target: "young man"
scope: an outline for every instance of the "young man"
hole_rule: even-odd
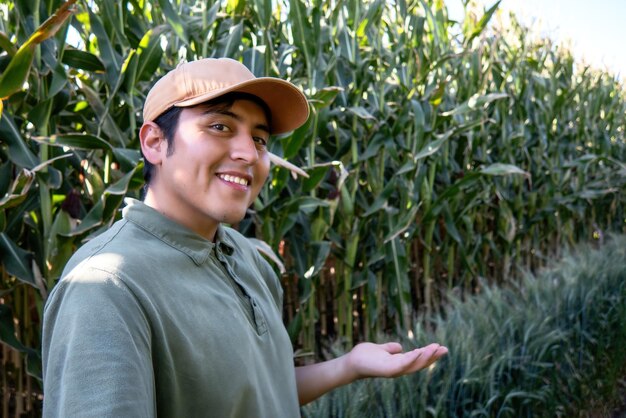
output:
[[[146,165],[147,190],[144,202],[130,200],[121,219],[103,234],[83,245],[69,262],[60,281],[50,295],[44,311],[43,351],[44,373],[44,417],[298,417],[300,404],[307,403],[333,388],[367,376],[397,376],[426,368],[448,351],[435,344],[403,354],[399,343],[361,344],[342,357],[324,363],[294,368],[292,348],[281,318],[282,292],[279,281],[269,265],[243,236],[222,224],[238,223],[259,192],[268,175],[271,157],[266,147],[271,134],[287,132],[300,126],[309,117],[306,97],[292,84],[276,78],[257,78],[239,62],[228,59],[205,59],[180,65],[157,82],[146,98],[140,141]]]

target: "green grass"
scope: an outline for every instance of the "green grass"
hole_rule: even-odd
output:
[[[626,347],[626,236],[613,236],[598,248],[581,246],[535,276],[528,274],[516,288],[507,287],[483,286],[478,294],[462,300],[450,294],[450,303],[444,314],[434,317],[429,323],[434,331],[427,331],[422,327],[412,330],[415,339],[402,338],[407,349],[435,341],[449,346],[450,354],[432,369],[395,380],[377,379],[360,381],[331,393],[302,410],[305,417],[532,417],[576,416],[588,408],[592,399],[597,405],[614,398],[618,380],[623,377]]]

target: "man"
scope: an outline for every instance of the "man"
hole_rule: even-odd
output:
[[[276,78],[256,78],[239,62],[228,59],[205,59],[180,65],[157,82],[146,98],[140,141],[146,165],[147,192],[143,202],[129,200],[121,219],[106,232],[81,247],[67,265],[62,278],[52,292],[45,307],[43,338],[44,385],[44,417],[199,417],[299,417],[299,406],[338,386],[369,376],[397,376],[426,368],[448,351],[436,343],[404,354],[399,344],[361,344],[339,359],[294,369],[292,348],[281,318],[282,292],[280,282],[268,264],[242,235],[223,225],[239,222],[258,194],[269,173],[270,155],[266,148],[270,135],[290,131],[304,123],[309,115],[305,96],[292,84]]]

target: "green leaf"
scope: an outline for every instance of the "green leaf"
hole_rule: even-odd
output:
[[[292,321],[287,325],[287,331],[291,341],[294,345],[297,341],[301,331],[303,323],[302,315],[304,311],[302,308],[296,314]]]
[[[311,31],[310,27],[311,23],[307,17],[306,5],[300,0],[289,0],[289,14],[293,30],[293,41],[296,47],[300,49],[305,58],[305,65],[311,65],[310,58],[313,55],[314,43],[309,35]]]
[[[99,50],[105,69],[105,77],[110,88],[113,89],[117,86],[118,80],[121,75],[121,69],[122,61],[118,53],[114,48],[108,35],[100,18],[89,9],[89,18],[92,30],[97,40]]]
[[[256,249],[262,254],[269,258],[273,262],[277,265],[281,274],[285,274],[286,270],[284,265],[278,256],[266,242],[252,237],[248,237],[247,239],[252,242]]]
[[[48,93],[48,98],[52,98],[65,88],[68,83],[67,75],[63,66],[58,62],[54,69],[53,76]]]
[[[113,147],[109,142],[97,136],[88,134],[64,134],[60,135],[53,135],[49,137],[33,137],[33,140],[50,145],[68,147],[74,149],[93,150],[98,149],[110,151],[114,154],[115,160],[121,164],[122,168],[126,171],[134,169],[138,163],[141,157],[140,151],[136,149],[122,148]]]
[[[430,95],[429,102],[432,106],[436,107],[440,105],[442,102],[443,98],[445,94],[445,90],[447,83],[445,80],[438,83],[436,89],[432,90]]]
[[[307,193],[316,188],[319,184],[326,176],[331,166],[323,166],[321,167],[314,167],[308,171],[309,177],[304,179],[302,186],[304,193]]]
[[[59,235],[70,237],[80,235],[102,225],[111,220],[129,189],[132,184],[137,181],[137,178],[142,176],[142,171],[143,165],[138,165],[131,171],[127,173],[119,180],[105,189],[97,203],[90,210],[77,227],[68,232],[59,232]]]
[[[71,48],[69,48],[64,51],[62,59],[62,63],[71,67],[82,70],[92,72],[100,73],[105,71],[105,67],[102,61],[95,55],[88,52]]]
[[[236,56],[236,54],[242,41],[243,29],[243,23],[238,23],[230,28],[228,36],[221,40],[218,44],[223,45],[222,55],[227,57],[231,57]]]
[[[163,50],[161,47],[160,37],[162,33],[166,31],[167,28],[164,24],[149,30],[143,37],[140,42],[138,52],[139,56],[139,60],[137,72],[137,81],[148,80],[153,77],[160,63],[163,54]]]
[[[0,304],[0,341],[1,341],[7,344],[11,347],[21,352],[25,351],[26,347],[17,339],[15,330],[13,314],[10,306],[5,304]]]
[[[477,24],[472,26],[468,33],[464,33],[466,40],[465,38],[464,44],[469,45],[472,40],[476,37],[481,34],[491,19],[494,13],[499,6],[502,0],[498,0],[493,6],[486,11]],[[466,20],[471,17],[466,16]]]
[[[400,175],[415,170],[416,166],[416,162],[412,160],[410,160],[403,164],[403,165],[396,173],[396,175]]]
[[[188,36],[186,32],[186,26],[182,20],[180,15],[176,11],[169,0],[158,0],[159,5],[163,12],[169,25],[170,25],[174,32],[178,37],[185,45],[189,45],[189,41]],[[229,54],[224,56],[230,56]]]
[[[308,196],[303,196],[297,198],[290,202],[290,205],[294,205],[301,211],[307,214],[311,213],[320,207],[327,207],[330,205],[327,201],[320,199]]]
[[[30,171],[23,169],[18,174],[11,184],[9,191],[0,200],[0,209],[6,209],[17,206],[25,200],[32,184],[34,177]]]
[[[306,140],[309,139],[309,129],[312,123],[312,118],[309,118],[306,123],[297,129],[290,135],[282,139],[285,159],[290,159],[297,155],[303,146]]]
[[[2,32],[0,32],[0,48],[6,52],[10,57],[14,56],[17,51],[17,50],[6,34]]]
[[[28,120],[35,126],[45,126],[47,123],[50,116],[53,99],[48,99],[46,100],[42,100],[38,103],[29,111],[28,116]]]
[[[35,50],[34,46],[32,47],[27,46],[21,48],[11,60],[7,68],[0,77],[0,100],[10,96],[14,93],[21,90],[28,77]]]
[[[437,152],[448,138],[452,135],[453,130],[451,130],[442,135],[438,135],[436,140],[428,143],[413,157],[413,161],[416,162],[433,154]]]
[[[102,16],[103,22],[107,22],[109,26],[113,29],[113,36],[117,42],[121,45],[123,49],[127,49],[130,46],[126,35],[123,28],[123,18],[118,15],[118,3],[114,1],[104,1],[99,4],[99,11]]]
[[[453,216],[452,212],[448,203],[447,202],[443,204],[443,208],[444,220],[447,232],[459,245],[463,245],[462,238],[456,226]]]
[[[375,117],[367,111],[364,107],[358,106],[353,106],[355,107],[351,107],[347,108],[348,111],[353,114],[362,119],[368,119],[375,120]]]
[[[141,158],[141,154],[139,150],[135,149],[127,148],[113,148],[113,154],[117,162],[119,162],[123,170],[126,171],[131,170],[136,167],[139,163]]]
[[[31,168],[39,164],[39,160],[37,158],[29,148],[23,139],[11,116],[5,113],[1,119],[0,117],[0,137],[8,146],[8,151],[9,159],[19,167],[27,168]]]
[[[526,177],[530,177],[530,173],[527,172],[514,165],[498,163],[494,163],[486,167],[481,168],[480,173],[486,175],[496,176],[509,175],[523,175]]]
[[[17,246],[4,231],[0,235],[0,260],[8,273],[23,282],[36,287],[36,283],[31,266],[32,254],[31,254]]]
[[[49,261],[51,268],[48,273],[49,277],[55,278],[59,278],[65,265],[74,251],[74,239],[66,237],[71,231],[73,222],[75,222],[65,210],[59,210],[56,215],[49,234],[50,238],[50,254]]]
[[[67,237],[71,237],[80,235],[103,224],[104,206],[104,199],[100,199],[92,208],[76,227],[69,232],[60,234]]]
[[[602,197],[608,194],[619,192],[617,188],[608,188],[606,189],[585,189],[577,194],[580,198],[585,199],[594,199]]]
[[[257,14],[259,26],[266,29],[270,24],[272,16],[272,2],[265,0],[254,0],[254,4]]]
[[[311,279],[319,274],[319,273],[324,266],[330,252],[331,247],[331,243],[327,241],[319,241],[317,242],[311,242],[308,246],[308,254],[310,255],[310,259],[312,263],[304,274],[304,278]]]
[[[120,195],[124,196],[128,191],[129,186],[134,176],[141,172],[138,166],[136,169],[131,171],[127,173],[121,178],[116,182],[108,187],[105,191],[106,194]]]
[[[413,111],[414,124],[415,128],[415,133],[420,139],[425,129],[425,115],[422,106],[419,101],[412,99],[411,102],[411,107]]]
[[[395,190],[396,192],[397,177],[393,177],[386,185],[383,190],[376,198],[372,204],[363,215],[365,217],[370,216],[370,215],[386,206],[388,199]]]
[[[379,155],[381,148],[388,144],[391,144],[392,140],[387,136],[376,132],[367,145],[367,148],[359,154],[359,161],[365,161],[375,156]]]
[[[421,201],[419,204],[415,204],[408,210],[404,212],[399,220],[392,225],[391,224],[389,230],[386,234],[382,241],[385,244],[399,236],[401,234],[408,230],[411,226],[415,224],[415,217],[421,205]]]
[[[464,177],[445,189],[444,192],[439,195],[428,211],[424,216],[424,222],[430,222],[433,218],[439,214],[442,209],[445,202],[453,199],[476,185],[480,179],[481,175],[478,173],[468,173]]]
[[[442,116],[450,116],[454,115],[467,113],[467,112],[479,109],[496,100],[504,99],[510,97],[505,93],[489,93],[491,94],[481,95],[477,94],[473,95],[470,99],[461,105],[450,111],[442,113]]]
[[[330,87],[326,87],[316,92],[309,101],[314,108],[318,110],[329,106],[332,104],[339,92],[345,91],[342,87],[332,86]]]
[[[99,95],[91,88],[84,84],[80,88],[80,90],[84,95],[92,109],[97,116],[102,126],[104,133],[111,139],[117,141],[117,145],[121,146],[125,145],[124,140],[127,136],[121,130],[103,104]]]
[[[99,149],[112,150],[113,148],[108,142],[101,138],[94,135],[86,134],[64,134],[60,135],[53,135],[47,138],[44,137],[32,138],[38,142],[56,146],[62,146],[71,148],[88,150],[93,149]]]
[[[384,8],[385,2],[382,0],[376,0],[370,4],[369,4],[366,15],[362,19],[360,23],[356,32],[356,37],[364,37],[370,27],[374,24],[379,23],[382,12]]]
[[[71,6],[78,0],[68,0],[48,19],[41,25],[19,49],[12,58],[8,66],[0,77],[0,99],[4,99],[21,90],[28,77],[35,52],[36,46],[54,35],[72,13]]]

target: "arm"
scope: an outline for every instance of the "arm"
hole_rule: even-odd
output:
[[[154,383],[150,351],[150,327],[137,300],[120,280],[95,270],[81,271],[81,276],[90,278],[59,283],[50,295],[45,308],[42,350],[45,395],[43,417],[94,417],[114,416],[151,417],[156,415],[154,397]]]
[[[296,380],[300,405],[303,405],[314,400],[328,391],[361,378],[370,377],[396,377],[415,372],[428,367],[448,352],[447,348],[437,344],[433,344],[404,353],[400,344],[391,342],[384,344],[363,343],[357,345],[348,353],[335,359],[320,363],[296,368]]]

